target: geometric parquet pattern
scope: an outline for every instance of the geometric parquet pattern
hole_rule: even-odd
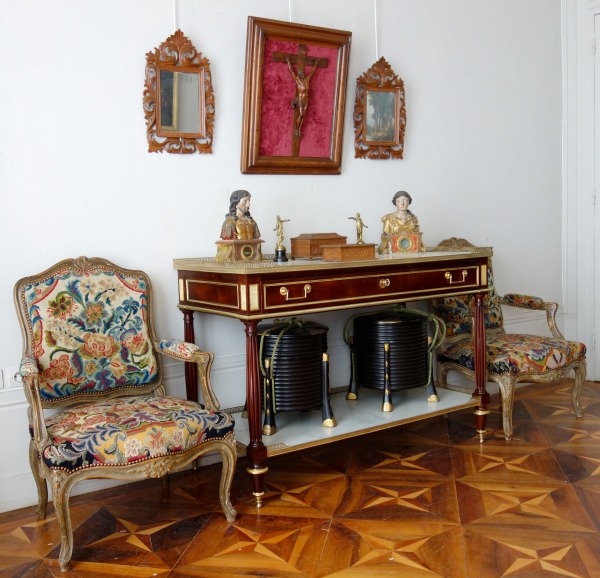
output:
[[[580,400],[586,416],[577,419],[570,402],[572,379],[553,384],[536,384],[517,389],[513,418],[515,435],[511,442],[503,441],[499,399],[490,405],[485,444],[478,443],[472,409],[270,459],[263,509],[255,510],[245,460],[239,461],[231,497],[239,517],[229,524],[218,507],[219,465],[174,474],[166,491],[160,481],[149,480],[73,498],[71,504],[75,541],[70,576],[89,578],[119,576],[160,578],[258,576],[283,578],[402,577],[487,578],[600,577],[600,383],[586,382]],[[32,507],[0,515],[0,577],[40,577],[63,576],[58,568],[59,532],[51,505],[47,519],[39,522]]]

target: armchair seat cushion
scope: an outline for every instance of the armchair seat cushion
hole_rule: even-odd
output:
[[[578,342],[566,341],[554,338],[520,334],[501,334],[486,337],[487,355],[487,372],[499,375],[509,373],[542,373],[565,367],[573,362],[584,358],[586,351],[585,344]],[[442,352],[437,354],[438,362],[445,363],[454,363],[474,371],[474,345],[472,340],[451,344]]]
[[[208,411],[198,403],[177,398],[148,395],[124,397],[75,407],[61,412],[45,419],[50,442],[44,449],[42,458],[49,469],[62,469],[71,471],[83,468],[103,466],[122,466],[163,455],[183,452],[213,439],[222,439],[234,430],[234,420],[230,415],[219,411]]]

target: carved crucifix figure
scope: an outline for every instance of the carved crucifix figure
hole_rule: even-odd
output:
[[[309,86],[311,78],[315,74],[317,67],[324,68],[328,68],[328,59],[309,57],[306,54],[307,48],[305,44],[298,44],[298,54],[290,54],[279,52],[274,52],[272,58],[274,62],[283,62],[287,63],[289,71],[296,85],[296,95],[290,106],[294,109],[294,120],[292,130],[292,156],[299,156],[299,146],[301,135],[301,128],[307,111],[309,96]],[[311,71],[307,76],[305,72],[305,66],[313,66]],[[296,64],[296,72],[292,69],[292,64]]]

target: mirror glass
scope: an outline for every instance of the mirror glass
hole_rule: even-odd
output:
[[[178,133],[200,133],[200,74],[193,72],[178,72],[170,70],[160,70],[160,124],[159,131],[165,133],[169,132]]]
[[[396,92],[373,91],[367,90],[367,96],[366,119],[366,141],[377,142],[392,142],[395,140],[396,114]]]

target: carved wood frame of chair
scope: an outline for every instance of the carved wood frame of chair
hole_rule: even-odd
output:
[[[37,515],[40,520],[46,517],[48,496],[46,480],[51,483],[55,510],[61,534],[60,567],[64,573],[69,570],[73,546],[73,536],[69,508],[69,496],[74,485],[89,478],[108,478],[129,481],[163,477],[164,486],[168,485],[168,473],[183,469],[207,452],[219,451],[223,464],[219,491],[221,507],[228,521],[233,521],[237,517],[229,495],[237,458],[236,445],[232,428],[221,438],[207,439],[201,437],[196,445],[180,451],[147,457],[125,464],[93,464],[69,470],[59,467],[51,468],[43,461],[44,451],[52,441],[47,431],[44,409],[70,406],[92,400],[88,405],[124,396],[149,395],[181,402],[188,405],[195,403],[165,397],[165,389],[162,380],[162,366],[161,355],[156,355],[156,378],[147,383],[103,391],[84,392],[50,401],[42,399],[39,389],[44,385],[43,368],[35,356],[34,332],[26,292],[52,278],[70,271],[86,274],[91,271],[103,271],[141,280],[145,285],[144,297],[147,309],[145,313],[147,334],[153,353],[159,353],[197,364],[200,388],[203,396],[206,413],[196,404],[198,413],[230,417],[219,411],[219,402],[212,389],[210,378],[210,370],[214,357],[212,353],[200,351],[197,346],[172,340],[156,341],[151,316],[152,290],[150,281],[143,271],[125,270],[104,259],[80,257],[62,261],[42,273],[22,279],[15,284],[14,299],[23,335],[23,359],[20,372],[28,405],[28,417],[32,434],[29,446],[29,460],[38,491]],[[174,343],[180,347],[168,349]]]
[[[574,371],[574,385],[572,395],[572,404],[577,417],[583,417],[583,411],[579,403],[579,397],[586,378],[587,366],[585,355],[580,358],[562,367],[543,372],[525,372],[496,374],[486,370],[486,380],[496,382],[500,389],[503,411],[503,428],[505,439],[510,440],[513,432],[512,419],[512,411],[516,384],[521,381],[534,382],[551,382],[558,381],[566,377],[570,371]],[[559,307],[557,303],[544,301],[536,297],[536,302],[516,303],[512,300],[507,299],[508,295],[499,298],[499,304],[533,310],[545,311],[548,325],[553,338],[563,341],[567,341],[556,325],[556,313]],[[474,381],[475,372],[457,363],[445,362],[440,362],[438,357],[436,373],[436,384],[440,387],[469,393],[469,389],[447,383],[447,375],[450,370],[456,371]],[[428,251],[453,251],[478,252],[485,248],[476,247],[464,239],[454,237],[440,243],[437,247],[428,248]],[[446,338],[438,350],[438,354],[445,350],[445,345],[472,340],[472,318],[467,315],[459,321],[471,324],[471,334],[462,334]],[[507,334],[502,325],[498,328],[486,328],[486,337]]]

